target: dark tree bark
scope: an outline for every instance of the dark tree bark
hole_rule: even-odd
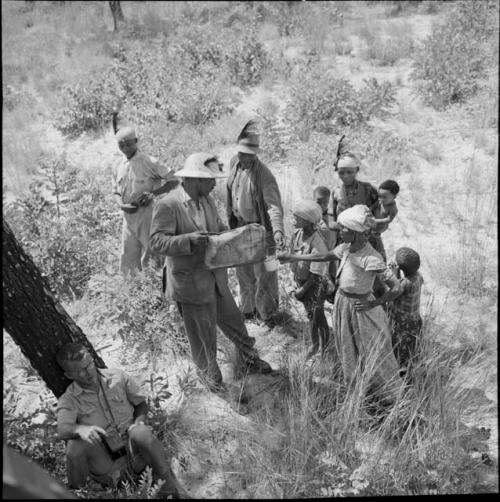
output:
[[[121,8],[120,1],[118,0],[109,0],[109,5],[112,13],[114,25],[114,30],[115,32],[119,30],[119,23],[125,21],[125,20],[122,9]]]
[[[57,398],[63,393],[70,382],[64,375],[55,358],[57,351],[67,343],[81,343],[86,347],[94,358],[98,367],[104,368],[105,364],[97,354],[85,335],[51,293],[49,285],[29,255],[27,255],[15,237],[7,222],[3,219],[3,307],[4,327],[34,368]]]

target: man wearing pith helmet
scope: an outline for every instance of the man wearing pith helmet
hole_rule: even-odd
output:
[[[116,201],[123,213],[122,239],[120,257],[120,273],[125,274],[132,274],[146,266],[152,255],[148,247],[148,243],[152,212],[152,203],[154,196],[167,192],[179,183],[173,172],[160,164],[158,160],[142,152],[138,147],[138,141],[135,130],[131,127],[125,126],[115,131],[115,135],[118,146],[124,156],[116,165],[113,174],[113,193]]]
[[[251,223],[258,223],[264,226],[267,234],[266,241],[268,255],[273,255],[277,247],[282,250],[284,243],[283,210],[279,188],[274,176],[258,157],[260,138],[256,122],[252,120],[245,125],[238,138],[237,155],[231,159],[227,188],[227,212],[229,225],[231,229]],[[245,318],[250,319],[258,315],[268,327],[274,327],[279,298],[277,271],[267,271],[263,261],[255,264],[239,266],[236,271],[240,289],[240,306]]]
[[[207,233],[220,232],[227,229],[218,215],[215,200],[209,195],[215,186],[217,178],[225,177],[222,166],[214,155],[200,152],[190,155],[185,162],[184,168],[175,173],[182,181],[181,185],[160,199],[154,209],[149,242],[151,249],[166,256],[167,276],[167,294],[176,301],[182,316],[199,377],[211,391],[216,392],[223,389],[222,375],[216,360],[217,346],[217,325],[235,345],[241,369],[259,373],[268,373],[272,369],[266,362],[260,359],[254,345],[256,340],[249,336],[241,314],[228,287],[226,269],[208,269],[204,261],[208,238]]]

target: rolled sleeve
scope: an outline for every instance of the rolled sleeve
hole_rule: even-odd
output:
[[[123,379],[125,387],[126,395],[129,402],[135,406],[145,401],[147,396],[141,392],[138,383],[131,377],[127,374],[123,372]]]
[[[73,402],[71,398],[67,395],[63,394],[59,399],[57,406],[57,425],[58,429],[65,426],[72,426],[77,423],[78,409],[77,404]]]

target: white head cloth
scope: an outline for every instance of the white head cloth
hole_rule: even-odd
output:
[[[314,224],[318,223],[322,217],[322,212],[320,207],[315,201],[309,200],[302,200],[296,204],[294,209],[293,214],[302,218]]]
[[[358,204],[341,212],[337,219],[338,223],[352,231],[359,232],[364,232],[371,229],[375,222],[372,214],[368,207],[364,205]]]

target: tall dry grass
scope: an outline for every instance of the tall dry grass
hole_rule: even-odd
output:
[[[467,410],[471,391],[454,385],[455,376],[460,369],[460,352],[451,355],[447,348],[435,342],[432,323],[425,323],[420,362],[415,366],[413,385],[401,389],[393,406],[385,409],[367,398],[368,371],[359,371],[353,387],[348,389],[341,383],[338,361],[331,357],[310,366],[304,363],[305,349],[286,355],[285,369],[289,384],[286,392],[276,398],[280,401],[260,412],[258,425],[268,433],[241,439],[247,442],[245,468],[248,474],[247,488],[252,496],[286,498],[323,496],[444,494],[449,493],[468,493],[476,488],[476,471],[481,465],[472,459],[464,447],[462,415]],[[473,365],[481,360],[481,354],[475,354],[468,362]]]

